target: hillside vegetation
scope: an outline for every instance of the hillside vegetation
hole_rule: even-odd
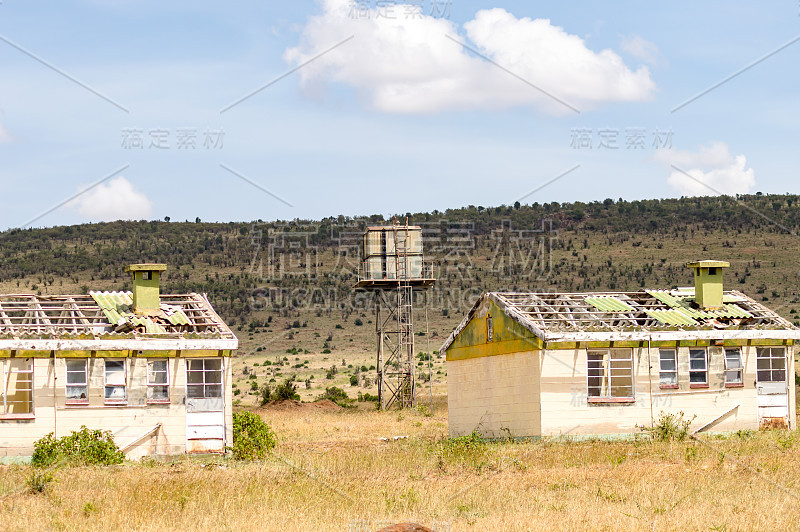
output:
[[[371,298],[351,290],[357,276],[359,235],[367,225],[392,223],[378,215],[356,218],[342,216],[316,220],[240,223],[118,222],[0,232],[0,291],[6,293],[84,293],[90,290],[131,289],[125,265],[137,262],[163,262],[169,265],[163,283],[164,293],[204,292],[242,340],[235,368],[242,404],[255,403],[258,387],[296,375],[302,399],[313,398],[332,385],[347,389],[354,397],[357,391],[374,392],[375,325]],[[754,195],[738,197],[712,197],[635,201],[608,200],[590,203],[554,203],[492,207],[475,206],[428,213],[405,213],[399,218],[424,227],[426,260],[433,263],[438,281],[425,302],[420,295],[415,326],[418,352],[433,353],[431,371],[425,354],[420,357],[419,371],[430,375],[435,391],[444,389],[444,363],[435,352],[482,290],[593,291],[691,286],[693,276],[684,263],[705,258],[729,260],[732,267],[725,275],[726,288],[741,290],[798,324],[798,242],[800,197],[793,195]],[[358,388],[349,387],[355,375]]]

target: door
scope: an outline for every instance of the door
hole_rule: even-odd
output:
[[[225,426],[223,373],[223,359],[219,358],[209,359],[186,359],[186,423],[187,453],[224,453],[225,441]]]
[[[757,400],[759,428],[789,428],[789,405],[786,352],[785,348],[775,347],[757,348]]]

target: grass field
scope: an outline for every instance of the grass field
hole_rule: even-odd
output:
[[[43,493],[31,493],[25,484],[35,470],[28,466],[0,466],[0,523],[5,531],[66,530],[376,530],[391,523],[415,521],[438,530],[793,530],[800,524],[800,433],[779,431],[702,437],[700,441],[657,443],[645,440],[574,442],[492,442],[447,438],[446,405],[443,396],[436,396],[432,414],[424,409],[380,412],[366,406],[350,409],[301,405],[286,409],[272,407],[258,411],[273,427],[281,441],[270,459],[257,463],[239,463],[224,459],[180,458],[170,462],[128,463],[120,466],[59,469]]]

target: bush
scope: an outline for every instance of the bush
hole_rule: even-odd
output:
[[[378,402],[379,398],[377,395],[373,395],[367,392],[363,394],[359,392],[358,397],[358,401],[361,402]]]
[[[276,436],[269,426],[257,415],[251,412],[234,412],[233,417],[233,447],[227,448],[232,452],[235,459],[240,460],[256,460],[265,458],[271,449],[277,445]]]
[[[284,382],[276,386],[274,393],[272,395],[272,400],[299,400],[300,396],[297,392],[297,385],[295,381],[296,377],[293,375],[285,380]]]
[[[260,405],[263,406],[272,400],[274,393],[273,387],[268,383],[262,386],[259,391],[260,401]]]
[[[353,375],[349,377],[350,386],[358,386],[358,383],[359,379],[357,375]]]
[[[34,470],[25,482],[28,488],[28,492],[32,494],[38,494],[46,492],[51,482],[53,482],[54,478],[52,473],[45,471],[40,471]]]
[[[335,403],[340,406],[348,406],[352,401],[349,397],[345,391],[337,387],[333,386],[331,387],[327,387],[324,393],[319,395],[317,400],[329,400]]]
[[[114,442],[110,431],[92,430],[83,425],[79,431],[74,431],[69,435],[56,439],[52,432],[34,443],[34,451],[31,463],[35,466],[42,467],[47,467],[62,460],[71,465],[109,465],[123,463],[124,455]]]
[[[648,433],[654,441],[682,441],[689,437],[689,427],[696,417],[695,415],[690,419],[684,419],[684,414],[682,411],[676,414],[661,412],[657,421],[650,427],[637,427],[642,431]]]
[[[354,322],[355,325],[357,326],[361,326],[363,325],[363,321],[359,318],[356,318]]]

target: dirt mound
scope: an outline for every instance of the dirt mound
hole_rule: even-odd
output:
[[[325,411],[338,410],[343,408],[331,401],[326,399],[309,403],[305,403],[297,400],[282,400],[269,403],[259,408],[260,411],[298,411],[321,410]]]
[[[399,524],[391,525],[387,527],[381,529],[377,532],[432,532],[431,529],[422,525],[414,523],[401,523]]]

